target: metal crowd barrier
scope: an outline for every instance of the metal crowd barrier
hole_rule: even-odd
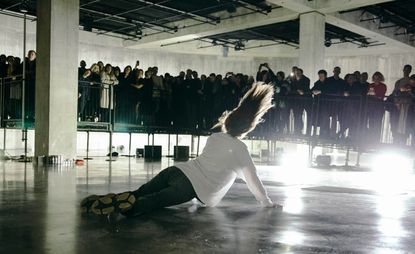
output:
[[[308,144],[313,147],[318,146],[327,146],[344,148],[362,152],[373,150],[382,145],[393,145],[407,148],[415,146],[415,105],[413,97],[387,97],[383,100],[365,96],[306,96],[276,96],[274,102],[275,106],[264,116],[264,120],[247,138],[254,139],[277,141],[277,140]],[[161,133],[175,135],[185,134],[199,137],[210,133],[209,128],[202,128],[203,117],[197,115],[195,125],[183,124],[183,120],[188,121],[192,117],[185,115],[190,111],[172,109],[169,99],[163,95],[156,101],[133,94],[120,91],[117,86],[110,86],[95,82],[80,81],[78,85],[78,130],[87,132],[87,144],[89,144],[89,133],[93,131],[110,132],[109,152],[112,147],[112,132],[119,132],[129,133],[131,138],[131,133],[148,133],[150,142],[150,135]],[[34,94],[27,87],[35,84],[27,84],[25,93],[22,85],[22,76],[0,79],[1,93],[1,125],[4,130],[4,141],[6,141],[6,128],[22,128],[22,140],[27,140],[27,129],[34,128]],[[175,120],[181,118],[181,123]],[[176,114],[183,114],[179,118]]]
[[[359,147],[372,148],[381,145],[391,144],[405,146],[415,146],[415,102],[413,97],[401,97],[393,96],[382,99],[363,96],[351,96],[347,97],[341,96],[277,96],[274,102],[275,106],[264,116],[265,120],[250,136],[257,138],[284,140],[285,139],[300,140],[307,142],[326,143],[336,145],[345,145],[355,148]]]
[[[3,151],[6,151],[7,129],[21,129],[22,134],[21,136],[21,140],[24,144],[24,154],[22,161],[27,162],[27,153],[28,129],[34,127],[34,114],[35,110],[34,105],[34,83],[33,79],[25,80],[23,75],[14,75],[14,76],[2,78],[0,83],[1,99],[0,105],[1,117],[1,127],[3,127]]]

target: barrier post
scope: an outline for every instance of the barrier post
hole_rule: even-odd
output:
[[[89,157],[89,143],[90,135],[89,130],[85,131],[87,132],[87,144],[86,153],[87,153],[85,158],[83,159],[86,160],[91,160],[93,159]]]
[[[199,156],[200,142],[200,134],[198,134],[197,139],[197,147],[196,156]]]
[[[26,83],[26,56],[25,58],[26,50],[26,13],[24,14],[23,23],[23,65],[22,86],[22,94],[21,98],[22,102],[21,116],[22,140],[24,143],[24,155],[23,160],[19,160],[22,162],[30,162],[30,161],[27,157],[27,128],[25,122],[25,99],[26,95],[25,91]]]
[[[132,134],[133,133],[129,132],[129,152],[128,156],[131,157],[131,150],[132,138]]]
[[[112,151],[113,133],[113,126],[112,117],[113,99],[113,86],[111,85],[109,85],[109,93],[108,118],[109,137],[109,157],[108,161],[109,161],[111,165],[111,161],[113,161]]]

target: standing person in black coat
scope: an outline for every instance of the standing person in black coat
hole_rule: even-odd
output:
[[[343,96],[344,96],[343,103],[341,103],[341,109],[338,113],[338,115],[340,126],[339,138],[357,138],[356,134],[359,127],[359,121],[361,118],[362,110],[361,99],[367,92],[364,86],[358,80],[355,74],[347,74],[345,77],[346,87]],[[347,128],[349,130],[347,136],[346,133]]]
[[[2,54],[1,56],[0,54],[0,79],[2,79],[6,77],[7,69],[7,63],[6,59],[7,59],[6,55]],[[1,113],[1,119],[5,119],[7,113],[5,109],[3,109]],[[5,93],[5,90],[4,85],[1,89],[2,94],[3,93]],[[4,94],[2,95],[4,96],[6,95]],[[5,99],[7,97],[4,97],[4,98]]]
[[[29,50],[28,55],[26,59],[26,73],[25,94],[25,114],[28,119],[29,120],[34,121],[35,113],[35,91],[36,69],[36,59],[37,53],[33,50]]]
[[[401,144],[406,144],[407,139],[409,138],[410,118],[410,109],[412,102],[412,98],[410,82],[410,74],[412,70],[412,65],[405,65],[403,69],[403,77],[395,82],[395,86],[393,91],[387,100],[393,105],[388,105],[388,110],[390,113],[391,130],[393,135],[393,139],[394,143]]]
[[[132,123],[135,118],[135,112],[136,92],[135,88],[131,85],[134,83],[134,79],[131,66],[126,66],[123,73],[118,76],[119,83],[116,95],[116,104],[115,121],[123,123]]]
[[[412,97],[412,101],[411,106],[409,110],[409,133],[411,136],[411,143],[412,147],[415,147],[415,74],[414,74],[410,76],[410,80],[409,84],[411,89],[410,92]]]
[[[168,73],[165,73],[163,83],[164,81],[164,90],[162,93],[162,101],[161,105],[162,111],[162,126],[166,127],[171,125],[174,119],[173,120],[172,99],[172,91],[173,83],[175,82],[175,78]]]
[[[324,91],[325,98],[327,102],[326,112],[329,118],[331,117],[331,126],[330,121],[326,122],[324,128],[329,130],[329,136],[334,138],[338,137],[337,129],[338,115],[342,105],[339,99],[343,99],[344,93],[346,90],[347,85],[345,81],[340,77],[341,72],[341,68],[337,66],[333,70],[333,75],[327,79],[326,85]]]
[[[213,106],[213,120],[215,124],[215,120],[222,114],[223,110],[223,106],[222,95],[223,92],[222,87],[222,75],[219,74],[215,76],[215,80],[213,84],[212,92]]]
[[[144,84],[142,94],[142,101],[140,105],[141,106],[141,112],[143,116],[144,121],[143,121],[146,126],[154,126],[155,124],[155,107],[153,99],[153,88],[154,84],[153,82],[151,70],[147,70],[145,73]]]
[[[213,90],[215,86],[216,78],[216,77],[215,73],[211,73],[207,78],[204,84],[203,91],[204,97],[204,101],[203,108],[205,119],[205,125],[206,129],[210,129],[213,125],[214,119],[214,97]]]
[[[311,130],[311,105],[310,86],[310,82],[309,78],[304,75],[302,69],[298,68],[295,73],[295,77],[292,81],[290,88],[293,98],[291,106],[294,116],[294,128],[296,134],[302,135],[304,127],[306,127],[306,135],[309,135]],[[307,118],[304,122],[303,118],[303,113],[305,111]]]
[[[197,128],[200,124],[199,120],[200,122],[199,116],[201,115],[200,104],[203,93],[202,90],[202,84],[197,72],[196,71],[192,71],[192,78],[190,82],[191,87],[189,93],[190,91],[190,103],[189,120],[190,128],[193,129]]]
[[[223,99],[225,103],[225,110],[230,110],[236,106],[238,105],[239,100],[241,96],[241,93],[240,78],[232,72],[228,72],[225,77],[222,83],[225,86],[221,87],[223,88]]]
[[[78,68],[78,78],[79,78],[85,73],[86,69],[86,62],[83,60],[80,61],[80,66]]]
[[[369,87],[368,89],[369,85],[368,78],[368,74],[367,72],[363,72],[362,74],[361,72],[360,81],[360,82],[364,88],[368,91]]]
[[[86,112],[87,103],[88,105],[90,100],[91,94],[91,88],[94,84],[93,79],[93,73],[90,69],[86,69],[82,75],[80,77],[78,81],[78,116],[81,121],[85,121],[87,118]]]
[[[1,56],[0,54],[0,79],[1,79],[5,77],[6,77],[7,69],[7,62],[6,58],[7,59],[6,55],[2,54]]]
[[[174,78],[174,80],[172,84],[172,103],[173,121],[173,125],[177,128],[181,128],[185,127],[186,121],[186,108],[187,100],[186,102],[185,83],[185,72],[181,71],[178,76]]]
[[[1,56],[0,54],[0,79],[2,79],[6,77],[7,67],[7,63],[6,59],[7,59],[6,55],[2,54]],[[5,119],[7,113],[5,109],[3,109],[0,116],[2,118],[0,119]],[[3,94],[5,91],[4,85],[1,89],[3,96],[6,96]],[[5,100],[5,97],[4,98]]]
[[[204,90],[206,84],[207,78],[205,74],[200,75],[201,87],[199,91],[198,92],[200,97],[198,105],[199,110],[198,119],[198,125],[199,129],[206,129],[206,115],[205,108],[206,98],[204,92],[205,92],[205,88]]]
[[[290,93],[290,87],[289,83],[285,79],[285,74],[282,70],[276,73],[276,80],[274,86],[274,92],[275,90],[274,98],[274,102],[276,105],[275,109],[276,111],[276,125],[278,134],[283,134],[286,129],[288,132],[289,125],[289,121],[290,111],[289,107],[288,102],[286,98]]]
[[[7,66],[7,70],[5,82],[5,99],[6,103],[4,104],[8,106],[7,112],[11,119],[21,119],[22,103],[22,70],[19,58],[15,58],[12,56],[8,56],[7,59],[8,64]]]
[[[163,96],[165,92],[164,81],[164,77],[160,75],[158,75],[158,68],[159,67],[155,66],[151,68],[150,67],[151,74],[153,81],[153,95],[152,93],[154,107],[154,111],[155,123],[157,126],[161,126],[163,114],[163,107],[162,109],[163,100],[162,96]]]
[[[186,70],[186,76],[184,80],[185,97],[186,105],[184,111],[185,109],[186,115],[186,122],[185,126],[191,129],[195,128],[196,124],[196,110],[195,106],[196,102],[196,96],[197,90],[195,85],[194,85],[192,73],[193,73],[191,69],[187,69],[189,70]]]
[[[322,137],[328,137],[328,130],[324,124],[329,123],[329,116],[326,109],[327,105],[327,101],[325,99],[325,89],[327,85],[327,72],[324,70],[319,70],[318,73],[319,79],[315,82],[313,87],[311,91],[313,97],[314,115],[316,116],[314,120],[315,128],[320,127],[319,136]],[[316,133],[316,131],[313,132]]]
[[[144,78],[144,72],[141,68],[137,71],[132,73],[133,78],[132,85],[134,88],[134,93],[133,91],[134,96],[132,96],[132,104],[134,108],[133,110],[134,112],[134,123],[139,123],[137,124],[142,125],[144,122],[143,113],[142,106],[143,108],[144,92],[144,86],[146,82]]]
[[[86,106],[85,111],[86,122],[87,121],[98,121],[99,109],[100,94],[101,84],[100,72],[100,68],[98,64],[93,64],[90,69],[92,73],[91,78],[91,83],[89,101]]]

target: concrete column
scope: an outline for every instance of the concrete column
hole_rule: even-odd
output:
[[[37,36],[36,40],[37,46],[36,95],[35,132],[35,156],[48,155],[61,155],[66,159],[73,159],[76,155],[77,133],[77,76],[79,17],[79,0],[42,0],[37,2]]]
[[[299,67],[303,69],[305,75],[309,77],[312,83],[318,78],[317,71],[324,68],[325,50],[324,42],[325,40],[325,17],[323,14],[316,12],[309,12],[311,13],[301,14],[300,17],[300,33],[299,38],[300,42],[299,57]]]

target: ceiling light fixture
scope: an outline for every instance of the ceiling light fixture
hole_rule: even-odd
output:
[[[28,13],[29,9],[29,7],[28,0],[23,0],[19,6],[19,11],[22,13]]]

